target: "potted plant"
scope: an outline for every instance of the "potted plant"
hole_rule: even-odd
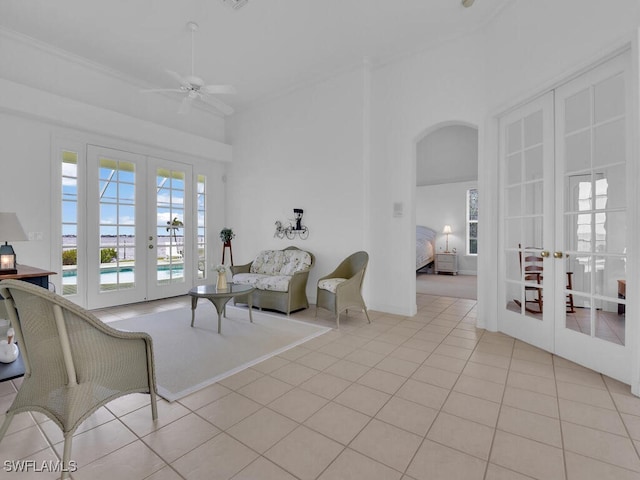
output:
[[[220,238],[225,245],[229,245],[231,241],[235,236],[234,231],[233,233],[232,229],[224,227],[220,232]]]

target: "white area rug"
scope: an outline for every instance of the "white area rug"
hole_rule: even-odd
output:
[[[253,324],[249,320],[248,310],[227,306],[227,317],[222,319],[222,334],[217,334],[217,314],[214,307],[207,300],[199,300],[194,326],[190,328],[191,308],[176,309],[108,323],[112,327],[122,330],[148,332],[151,336],[153,343],[158,394],[167,400],[172,402],[275,355],[331,330],[306,323],[253,310]]]

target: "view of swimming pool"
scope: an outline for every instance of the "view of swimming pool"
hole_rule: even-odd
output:
[[[100,285],[132,283],[135,283],[135,266],[128,266],[124,267],[109,267],[101,269],[100,280]],[[180,278],[184,276],[184,269],[181,263],[176,265],[161,265],[157,266],[157,280],[160,281]],[[76,269],[63,271],[63,286],[77,285],[77,270]]]

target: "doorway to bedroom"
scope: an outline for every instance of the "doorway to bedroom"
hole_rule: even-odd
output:
[[[481,195],[478,191],[478,130],[475,125],[459,122],[448,122],[429,129],[416,143],[416,294],[477,299],[478,216]]]

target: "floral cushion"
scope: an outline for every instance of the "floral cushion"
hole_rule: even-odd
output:
[[[266,250],[259,253],[255,260],[252,263],[250,269],[250,273],[254,273],[268,275],[278,275],[284,263],[284,252],[281,250]]]
[[[318,282],[318,288],[326,290],[330,292],[335,293],[338,285],[343,282],[347,280],[343,278],[328,278],[330,279],[325,279]]]
[[[241,273],[233,275],[232,280],[233,283],[247,285],[255,286],[258,281],[266,277],[270,276],[262,274],[246,273]]]
[[[310,268],[311,264],[311,257],[308,252],[299,250],[284,250],[284,263],[280,270],[280,275],[292,275],[300,271]]]
[[[287,292],[289,288],[289,284],[292,277],[287,275],[269,275],[258,279],[255,285],[255,287],[261,290],[275,291],[282,292]]]

